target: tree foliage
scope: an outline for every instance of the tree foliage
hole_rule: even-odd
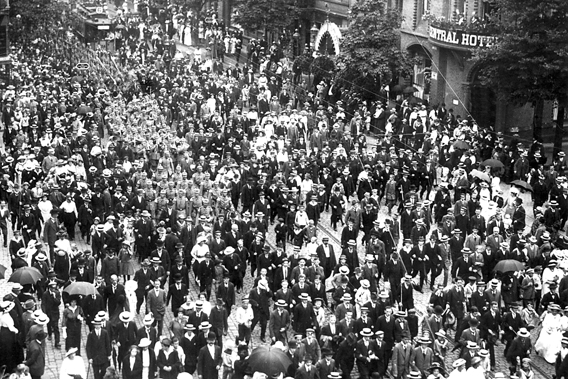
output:
[[[369,97],[369,93],[375,93],[382,83],[388,83],[403,72],[408,72],[412,70],[411,60],[405,52],[401,51],[400,44],[400,34],[399,29],[403,19],[397,9],[389,9],[385,0],[360,0],[351,7],[348,29],[341,40],[340,52],[337,58],[337,65],[339,69],[339,78],[354,85],[353,89],[359,92],[370,92],[364,97]]]
[[[64,11],[68,10],[68,6],[64,3],[56,1],[34,0],[15,0],[10,2],[10,18],[11,22],[10,29],[11,40],[16,41],[21,41],[30,40],[36,38],[47,38],[45,31],[51,31],[56,30],[61,21],[61,17]]]
[[[301,11],[295,0],[237,0],[233,20],[244,29],[250,32],[262,29],[265,29],[271,32],[278,32],[290,26],[292,22],[299,18]]]
[[[335,73],[335,65],[333,59],[328,56],[324,55],[319,55],[321,56],[316,57],[311,64],[311,71],[314,76],[319,76],[325,78],[333,77]]]
[[[480,49],[476,52],[475,58],[482,66],[481,79],[484,84],[496,89],[498,96],[503,100],[522,105],[528,102],[534,104],[540,101],[565,98],[568,84],[568,0],[495,0],[498,11],[497,17],[493,17],[499,40],[491,47]]]

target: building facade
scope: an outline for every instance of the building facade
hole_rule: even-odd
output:
[[[464,117],[471,115],[481,126],[494,126],[497,131],[525,134],[533,128],[533,108],[529,105],[518,107],[506,103],[498,99],[494,90],[483,85],[480,79],[484,69],[471,58],[475,50],[489,46],[494,42],[496,37],[491,26],[491,13],[493,9],[493,2],[486,0],[389,0],[389,6],[398,8],[402,13],[404,20],[401,26],[401,48],[419,59],[412,75],[405,84],[412,85],[418,90],[413,95],[434,105],[444,103],[446,107],[454,109],[455,114]],[[553,114],[552,103],[546,103],[543,121],[545,126],[551,123]]]

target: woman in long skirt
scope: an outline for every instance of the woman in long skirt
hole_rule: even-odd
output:
[[[77,300],[74,295],[70,300],[69,306],[63,311],[62,324],[63,337],[65,340],[65,350],[68,351],[72,348],[77,348],[77,354],[81,355],[81,327],[85,318],[84,313],[81,307],[77,305]]]

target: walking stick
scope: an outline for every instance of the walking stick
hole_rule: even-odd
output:
[[[86,377],[86,379],[90,378],[89,377],[89,375],[91,367],[91,363],[88,363],[88,369]]]

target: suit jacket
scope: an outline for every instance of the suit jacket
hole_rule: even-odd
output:
[[[45,366],[45,350],[43,345],[34,339],[28,344],[26,359],[24,363],[29,367],[29,371],[32,376],[36,376],[40,377],[44,374]]]
[[[383,340],[387,345],[390,350],[394,346],[395,338],[394,340],[395,318],[391,315],[390,319],[388,322],[384,314],[377,319],[374,330],[376,332],[380,330],[384,332],[384,336]]]
[[[410,370],[410,366],[412,355],[412,348],[411,344],[407,344],[406,349],[399,341],[394,347],[392,357],[392,375],[395,377],[401,377],[406,375]]]
[[[169,304],[171,299],[171,308],[173,313],[176,314],[178,309],[185,301],[185,297],[188,293],[188,289],[186,285],[181,282],[179,291],[176,284],[174,282],[169,288],[166,301],[166,304]]]
[[[157,295],[155,289],[151,289],[148,293],[146,301],[146,312],[152,312],[156,320],[162,320],[165,314],[167,298],[164,290],[159,289]]]
[[[131,367],[130,359],[130,355],[128,354],[124,357],[123,362],[122,371],[123,379],[142,379],[142,373],[143,369],[142,364],[142,359],[139,353],[135,358],[134,365],[135,366]]]
[[[126,295],[124,286],[122,284],[118,283],[115,291],[113,291],[112,285],[106,286],[104,292],[104,299],[108,309],[108,314],[113,315],[118,303],[118,298],[122,295],[126,300]]]
[[[490,335],[494,336],[495,340],[493,342],[498,338],[499,334],[499,329],[501,322],[501,317],[499,311],[496,311],[494,317],[491,313],[491,311],[486,311],[482,316],[480,320],[480,333],[482,339],[487,340]]]
[[[108,363],[108,360],[112,353],[111,346],[111,342],[110,337],[108,333],[105,329],[100,329],[100,336],[97,336],[95,330],[89,333],[86,344],[87,359],[93,359],[93,365],[102,365]]]
[[[204,346],[199,352],[197,363],[197,369],[198,375],[200,375],[204,378],[217,378],[219,374],[216,366],[220,366],[222,362],[221,352],[221,348],[215,344],[214,349],[214,356],[211,356],[209,351],[208,346]]]
[[[319,377],[318,370],[313,365],[310,369],[310,371],[307,371],[307,369],[304,364],[296,370],[295,377],[295,379],[322,379],[320,378]]]
[[[284,309],[280,315],[278,310],[274,310],[270,315],[269,326],[269,334],[271,338],[275,338],[277,340],[285,340],[288,329],[290,325],[290,316],[288,311]],[[280,330],[284,328],[284,332]]]
[[[335,360],[331,359],[329,362],[325,359],[320,359],[315,365],[315,367],[318,373],[319,378],[322,379],[326,379],[332,372],[339,371],[336,368]]]
[[[130,321],[125,328],[124,323],[121,322],[119,323],[111,329],[111,340],[121,343],[120,349],[124,351],[129,349],[129,347],[137,343],[137,331],[135,322]]]
[[[143,296],[146,290],[147,289],[151,288],[151,286],[150,281],[152,277],[151,270],[147,269],[145,274],[143,268],[141,268],[135,273],[134,277],[134,281],[136,281],[138,285],[136,290],[137,296]]]
[[[423,353],[422,347],[417,347],[412,350],[411,362],[413,369],[420,371],[424,375],[427,371],[432,365],[433,361],[433,352],[431,348],[427,347]]]
[[[145,326],[141,326],[138,330],[136,334],[137,342],[138,344],[142,338],[148,338],[151,342],[150,348],[153,350],[156,342],[157,342],[158,338],[158,334],[156,328],[152,327],[150,327],[149,334],[146,330]]]
[[[394,326],[394,339],[396,342],[400,342],[404,336],[411,338],[411,335],[407,320],[402,319],[403,321],[404,322],[400,322],[400,320],[395,321]]]
[[[506,355],[507,360],[512,363],[516,363],[516,358],[520,357],[521,361],[524,358],[528,357],[532,349],[532,344],[530,338],[526,337],[515,337]]]
[[[219,298],[223,300],[228,310],[232,309],[231,308],[235,303],[235,288],[233,283],[229,282],[227,287],[225,287],[224,283],[219,284],[217,288],[217,298]]]

